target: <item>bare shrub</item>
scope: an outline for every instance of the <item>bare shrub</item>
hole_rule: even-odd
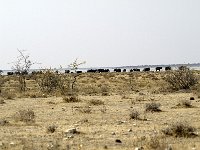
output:
[[[33,93],[28,93],[27,97],[28,96],[31,98],[47,98],[47,95],[40,92],[35,92]]]
[[[102,85],[100,90],[101,90],[102,97],[103,96],[108,96],[109,94],[109,87],[106,85]]]
[[[1,99],[0,97],[0,104],[5,104],[5,103],[4,99]]]
[[[76,96],[65,96],[64,98],[63,96],[63,101],[66,103],[74,103],[72,102],[76,103],[74,102],[80,102],[80,99]]]
[[[159,135],[153,135],[155,136],[150,136],[150,138],[147,142],[146,146],[148,149],[157,150],[164,150],[165,149],[166,150],[167,148],[167,144],[164,142],[163,141],[162,137],[157,136]]]
[[[0,126],[4,126],[9,124],[9,122],[5,119],[0,119]]]
[[[33,110],[29,109],[22,109],[24,110],[20,110],[14,115],[14,119],[17,121],[21,121],[27,123],[34,123],[35,121],[35,114]]]
[[[140,95],[136,97],[135,100],[135,101],[142,102],[140,101],[145,101],[146,100],[144,95]]]
[[[26,81],[27,76],[30,69],[32,65],[36,64],[29,59],[31,57],[27,54],[25,54],[25,50],[20,50],[18,49],[19,54],[21,54],[17,57],[17,61],[11,63],[13,63],[12,69],[16,72],[17,77],[18,75],[19,86],[20,92],[25,92],[27,90]]]
[[[4,91],[3,93],[2,91],[2,96],[4,99],[13,100],[15,99],[16,95],[14,92],[8,91]]]
[[[83,106],[85,107],[81,107],[77,110],[82,113],[87,113],[88,114],[92,112],[92,108],[89,106]]]
[[[134,109],[134,110],[131,111],[129,115],[130,117],[130,119],[139,120],[140,120],[140,112]]]
[[[54,133],[56,131],[57,127],[56,125],[49,125],[47,128],[47,132],[50,133]]]
[[[107,109],[105,105],[104,104],[102,108],[100,108],[100,110],[102,113],[106,113]]]
[[[99,90],[97,86],[93,85],[87,85],[84,87],[80,89],[82,90],[84,94],[89,95],[95,95],[100,92],[99,91]],[[86,84],[87,84],[87,83],[86,82]]]
[[[160,103],[150,102],[152,103],[147,103],[145,106],[145,111],[156,112],[160,112],[161,111],[160,108],[161,104]]]
[[[183,122],[177,122],[170,125],[170,126],[165,129],[162,130],[162,132],[166,135],[168,135],[178,137],[194,137],[198,135],[195,134],[196,128],[193,127],[188,124],[189,123]]]
[[[178,69],[180,70],[169,72],[168,72],[167,76],[163,79],[168,82],[171,87],[175,90],[186,89],[190,89],[192,85],[193,86],[198,82],[197,78],[191,70],[187,69]]]
[[[190,100],[181,100],[178,104],[177,106],[179,107],[188,108],[192,108],[193,107]]]
[[[61,150],[62,149],[61,145],[60,140],[55,139],[57,140],[49,142],[47,146],[47,150]]]
[[[91,105],[104,105],[104,101],[97,99],[93,99],[89,101],[88,104]]]

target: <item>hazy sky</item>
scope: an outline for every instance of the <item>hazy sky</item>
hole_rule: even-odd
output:
[[[10,69],[12,64],[7,64],[15,60],[18,54],[17,49],[25,49],[30,55],[32,60],[42,63],[39,67],[58,67],[61,65],[66,68],[74,59],[78,58],[87,62],[83,67],[112,66],[155,64],[192,63],[200,62],[200,0],[0,0],[0,69]]]

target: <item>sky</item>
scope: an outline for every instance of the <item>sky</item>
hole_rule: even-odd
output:
[[[29,55],[32,62],[39,62],[31,68],[53,68],[66,67],[76,59],[81,62],[86,61],[81,67],[109,67],[122,66],[164,64],[189,63],[200,63],[200,0],[0,0],[0,69],[11,69],[13,61],[16,61],[19,54],[18,49],[27,51],[25,53]]]

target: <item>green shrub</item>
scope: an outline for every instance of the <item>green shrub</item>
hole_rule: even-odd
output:
[[[40,80],[39,78],[38,83],[42,91],[43,92],[48,93],[48,94],[56,91],[59,87],[59,83],[61,83],[61,79],[60,79],[59,75],[51,70],[48,70],[44,71],[40,77]]]
[[[185,89],[189,89],[196,84],[198,80],[197,79],[197,78],[192,71],[187,68],[186,69],[182,68],[179,69],[179,70],[168,72],[167,76],[165,77],[165,81],[167,81],[171,87],[175,90]]]

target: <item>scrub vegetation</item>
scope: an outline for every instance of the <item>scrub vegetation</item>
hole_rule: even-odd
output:
[[[19,75],[0,75],[0,105],[1,109],[0,116],[0,149],[11,149],[15,150],[28,149],[36,149],[40,150],[52,149],[50,150],[79,149],[87,150],[94,149],[118,149],[122,150],[133,149],[155,149],[159,150],[166,149],[180,150],[181,149],[188,150],[200,147],[200,138],[198,134],[200,127],[199,109],[200,105],[199,92],[200,86],[199,82],[200,72],[187,69],[156,72],[124,72],[84,73],[61,73],[48,69],[41,72],[22,75],[23,86]]]

